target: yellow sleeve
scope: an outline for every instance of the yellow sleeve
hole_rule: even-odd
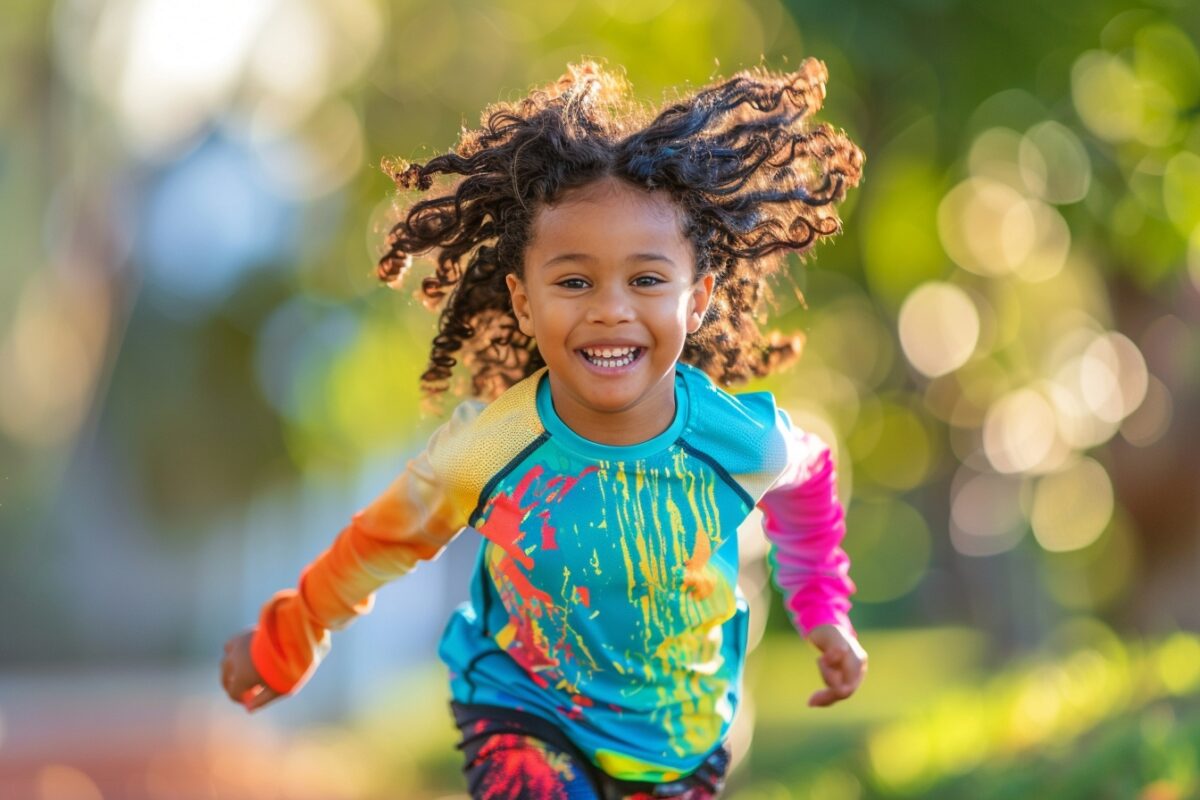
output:
[[[372,608],[375,591],[384,584],[411,571],[419,560],[433,560],[464,526],[482,487],[447,475],[437,468],[439,451],[460,449],[462,437],[481,409],[478,400],[461,403],[450,420],[434,433],[424,451],[413,459],[384,492],[354,516],[330,547],[302,571],[297,587],[278,592],[264,605],[251,645],[251,658],[266,684],[280,693],[294,693],[305,683],[330,648],[330,631],[340,629]]]

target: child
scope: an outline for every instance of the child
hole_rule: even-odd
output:
[[[441,195],[417,203],[392,230],[379,277],[396,286],[417,253],[436,252],[436,271],[421,284],[427,300],[445,303],[423,381],[430,392],[444,391],[460,358],[472,377],[472,392],[386,491],[361,511],[300,577],[297,589],[279,592],[265,605],[257,628],[230,639],[221,668],[225,691],[252,711],[299,689],[329,649],[330,633],[371,608],[376,588],[432,558],[464,528],[482,535],[468,602],[454,613],[440,641],[474,798],[715,797],[729,761],[724,741],[737,703],[746,648],[747,606],[737,587],[739,525],[757,505],[773,548],[773,576],[797,629],[822,652],[817,664],[826,685],[809,702],[820,707],[850,696],[865,676],[867,657],[847,616],[854,587],[840,542],[845,528],[828,445],[793,425],[768,392],[730,395],[716,385],[767,373],[797,355],[799,341],[762,337],[756,326],[763,287],[787,251],[804,252],[841,228],[834,207],[860,179],[863,154],[841,132],[804,123],[824,100],[825,65],[809,59],[793,74],[745,72],[649,115],[631,101],[624,81],[590,61],[522,101],[494,105],[450,154],[394,170],[399,187],[429,190],[436,175],[462,176]]]

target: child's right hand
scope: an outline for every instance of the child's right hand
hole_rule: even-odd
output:
[[[228,640],[224,647],[224,656],[221,663],[221,675],[222,685],[232,700],[242,704],[248,712],[252,712],[285,695],[278,693],[266,684],[257,670],[250,655],[250,644],[255,630],[251,629],[236,635]]]

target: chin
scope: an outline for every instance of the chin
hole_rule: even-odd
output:
[[[592,410],[601,413],[607,413],[614,414],[624,412],[636,405],[637,398],[603,397],[584,397],[583,400]]]

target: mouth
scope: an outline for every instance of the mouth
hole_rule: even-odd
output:
[[[616,347],[585,347],[577,350],[586,361],[593,366],[603,369],[616,370],[630,365],[637,361],[646,351],[645,347],[625,346]]]

